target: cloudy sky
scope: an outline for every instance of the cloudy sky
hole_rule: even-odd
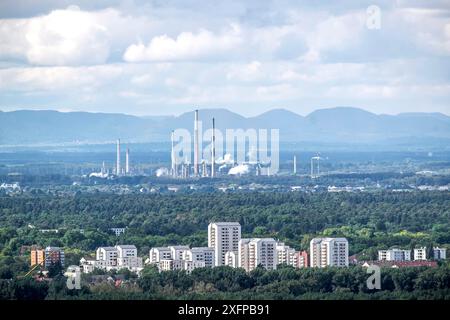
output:
[[[316,109],[338,106],[355,106],[377,113],[426,112],[450,113],[450,1],[340,1],[333,5],[318,1],[254,1],[164,0],[151,1],[129,0],[0,0],[0,110],[7,111],[21,109],[52,109],[66,111],[116,112],[140,115],[178,114],[195,108],[226,108],[244,115],[255,115],[274,108],[285,108],[304,115]],[[380,10],[380,21],[375,12],[367,8],[375,4]]]

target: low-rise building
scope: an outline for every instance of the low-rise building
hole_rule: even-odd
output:
[[[167,247],[154,247],[153,249],[152,247],[149,253],[149,263],[154,264],[154,263],[158,263],[162,260],[172,259],[172,255],[171,250]]]
[[[127,228],[110,228],[109,230],[115,234],[116,236],[120,236],[120,235],[125,233],[126,229]]]
[[[446,249],[444,248],[434,247],[433,250],[433,256],[434,260],[445,260],[446,258]]]
[[[203,262],[205,267],[213,267],[214,265],[214,252],[215,252],[214,248],[204,247],[193,247],[193,248],[186,250],[184,250],[182,256],[182,260],[196,262]]]
[[[423,248],[418,248],[414,249],[414,260],[427,260],[426,251],[426,247],[421,247]]]
[[[409,250],[404,250],[396,248],[392,248],[394,249],[384,250],[379,250],[378,253],[378,260],[381,261],[410,261],[411,259],[411,251]]]
[[[101,247],[96,250],[96,256],[95,260],[83,258],[79,261],[84,273],[92,272],[95,268],[102,269],[108,271],[112,270],[116,270],[124,268],[128,269],[134,272],[140,272],[143,267],[142,258],[137,256],[137,250],[136,246],[132,245],[118,245],[114,247]]]

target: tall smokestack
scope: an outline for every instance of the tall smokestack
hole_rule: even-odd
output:
[[[176,163],[174,149],[174,131],[172,131],[171,136],[171,160],[172,176],[175,177],[176,177],[177,173],[176,172]]]
[[[199,176],[199,142],[198,123],[198,110],[195,110],[194,130],[194,174],[196,177]]]
[[[120,165],[121,167],[120,160],[120,139],[117,139],[117,152],[116,169],[116,175],[120,176],[119,175],[121,174],[121,170]]]
[[[130,151],[128,147],[126,150],[126,160],[125,173],[128,174],[130,173],[130,165],[129,167],[130,161],[129,163],[130,159]]]
[[[215,120],[216,119],[212,118],[212,134],[211,153],[211,177],[214,178],[215,176]]]
[[[293,166],[293,174],[296,175],[297,173],[297,159],[296,155],[294,155]]]

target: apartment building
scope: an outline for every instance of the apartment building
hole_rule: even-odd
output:
[[[446,258],[446,249],[444,248],[434,247],[433,250],[433,256],[434,260],[445,260]]]
[[[45,262],[44,264],[46,268],[50,267],[52,265],[59,263],[63,266],[64,266],[65,261],[65,257],[64,250],[58,247],[52,247],[50,246],[45,248]]]
[[[35,266],[37,264],[43,264],[43,263],[45,259],[45,250],[41,249],[38,249],[35,247],[31,249],[30,260],[31,260],[30,263],[31,266]]]
[[[199,262],[204,262],[204,266],[207,267],[213,267],[214,265],[214,252],[215,252],[214,248],[204,247],[194,247],[192,248],[184,251],[182,257],[182,259],[186,261]]]
[[[427,260],[426,251],[426,247],[421,247],[423,248],[418,248],[414,249],[414,259],[415,261],[420,260]]]
[[[210,223],[208,227],[208,247],[214,248],[214,260],[215,258],[214,266],[225,266],[225,256],[227,252],[232,251],[238,252],[239,246],[239,242],[241,238],[241,225],[237,222],[217,222],[215,223]]]
[[[117,249],[114,247],[99,247],[96,251],[96,259],[97,261],[101,261],[101,265],[105,267],[106,268],[111,267],[115,267],[117,266],[117,262],[118,254]]]
[[[272,270],[276,269],[277,265],[277,251],[276,249],[277,243],[274,239],[270,238],[254,238],[252,239],[240,239],[238,246],[238,266],[245,269],[247,272],[251,271],[260,266],[268,270]]]
[[[348,266],[349,262],[348,257],[348,243],[347,239],[343,238],[313,238],[310,243],[310,249],[311,267],[327,267],[329,266],[344,267]]]
[[[395,249],[383,250],[379,250],[378,253],[378,260],[381,261],[411,261],[411,251],[409,250],[405,250],[394,248]]]
[[[161,271],[165,271],[180,270],[184,268],[184,261],[180,260],[167,259],[163,259],[159,261],[158,266],[158,270]]]
[[[297,267],[298,261],[298,255],[296,255],[296,250],[288,246],[281,242],[278,242],[276,246],[277,260],[277,264],[284,264],[289,265],[295,267]]]
[[[171,250],[167,247],[154,247],[153,249],[152,247],[149,253],[149,263],[158,263],[162,260],[172,259],[172,255]]]
[[[309,262],[308,255],[307,251],[298,251],[295,253],[297,257],[297,268],[305,268],[309,267]]]
[[[171,252],[171,256],[173,260],[183,260],[182,258],[184,252],[190,249],[189,246],[171,246],[167,247],[169,248]]]
[[[119,245],[115,247],[117,251],[117,267],[120,268],[122,267],[132,269],[138,268],[142,268],[142,258],[138,257],[137,254],[137,249],[135,245]]]
[[[84,268],[84,264],[88,264],[96,268],[104,269],[108,271],[114,269],[127,268],[132,271],[139,271],[143,268],[142,258],[137,256],[137,250],[136,246],[132,245],[118,245],[114,247],[101,247],[96,250],[96,257],[95,262],[90,261],[85,259],[83,266]],[[86,269],[90,269],[93,267],[86,266]]]
[[[239,256],[237,252],[233,251],[227,251],[225,255],[225,265],[233,268],[237,268],[238,266],[238,258]]]

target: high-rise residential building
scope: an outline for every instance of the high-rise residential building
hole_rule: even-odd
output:
[[[45,250],[41,249],[38,249],[34,247],[34,248],[31,249],[31,253],[30,260],[31,258],[30,264],[31,266],[35,266],[37,264],[43,264],[45,259]]]
[[[305,268],[309,267],[309,262],[308,255],[307,251],[298,251],[297,253],[296,251],[297,261],[297,268]]]
[[[420,248],[414,249],[414,260],[427,260],[426,253],[426,247],[424,247]]]
[[[233,251],[237,252],[239,247],[239,242],[241,238],[241,225],[237,222],[217,222],[215,223],[210,223],[208,227],[208,247],[214,248],[214,260],[215,258],[214,266],[225,266],[225,254],[229,251]]]
[[[52,247],[50,246],[45,248],[45,263],[44,263],[46,268],[50,267],[52,265],[59,263],[63,266],[64,266],[65,260],[64,250],[58,247]]]
[[[410,261],[411,259],[411,251],[409,250],[405,250],[394,248],[395,249],[385,250],[379,250],[378,253],[378,260],[381,261]]]
[[[348,243],[347,239],[343,238],[313,238],[310,243],[310,263],[311,267],[325,267],[330,266],[343,267],[348,266],[349,262],[348,257]]]
[[[446,249],[444,248],[434,247],[433,250],[433,256],[434,260],[445,260],[446,258]]]
[[[276,269],[277,265],[277,252],[276,248],[277,244],[276,240],[269,238],[256,238],[252,239],[242,239],[239,241],[238,260],[238,266],[245,269],[247,272],[251,271],[260,266],[268,270],[272,270]]]

